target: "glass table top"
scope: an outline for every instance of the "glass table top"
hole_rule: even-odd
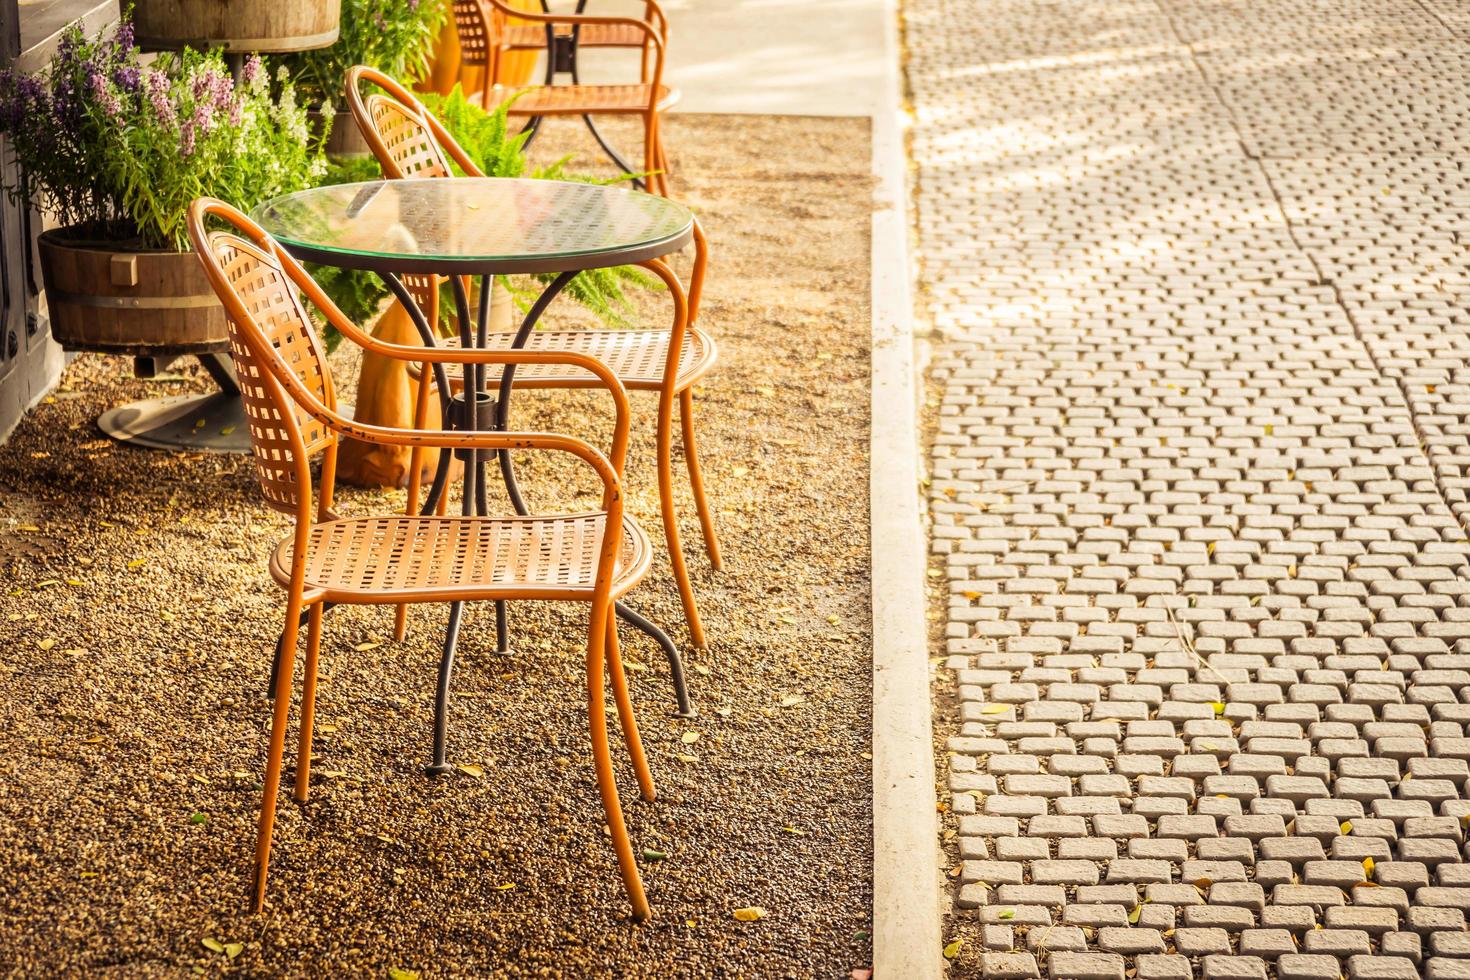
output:
[[[363,182],[312,188],[266,201],[252,212],[252,218],[297,257],[335,266],[385,272],[468,274],[569,271],[626,264],[664,256],[679,249],[692,238],[692,213],[668,199],[619,187],[545,180],[496,178],[428,178]]]

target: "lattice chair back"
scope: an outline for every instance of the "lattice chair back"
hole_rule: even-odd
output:
[[[190,232],[212,285],[226,309],[231,352],[242,395],[257,472],[266,502],[275,509],[296,514],[302,501],[299,481],[311,459],[335,442],[335,434],[308,412],[302,400],[289,392],[279,379],[288,371],[311,398],[329,410],[335,410],[335,396],[323,346],[301,301],[300,290],[285,271],[273,249],[258,242],[269,241],[264,231],[239,212],[219,202],[209,202],[208,212],[224,219],[257,240],[253,241],[229,231],[206,232],[198,227],[191,211]]]
[[[479,169],[443,126],[411,92],[391,77],[369,66],[358,65],[349,70],[345,79],[345,94],[349,108],[375,158],[388,179],[454,177],[451,161],[468,175],[483,176]],[[439,305],[439,288],[442,278],[430,275],[408,275],[402,277],[403,283],[431,325],[437,320]],[[364,98],[361,90],[364,81],[380,89]]]
[[[461,60],[464,65],[485,68],[488,73],[492,68],[499,36],[498,12],[487,10],[480,0],[453,0],[453,12],[457,35],[461,51]]]
[[[388,157],[378,159],[389,178],[436,177],[452,176],[450,165],[423,117],[411,106],[381,93],[374,93],[365,100],[372,127],[382,141]]]

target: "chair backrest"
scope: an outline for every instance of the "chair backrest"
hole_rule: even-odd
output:
[[[390,76],[370,66],[358,65],[349,70],[345,79],[345,93],[348,106],[370,149],[388,179],[452,177],[451,159],[467,174],[480,176],[481,172],[446,129],[408,89]],[[402,280],[430,325],[437,321],[439,277],[427,275],[405,275]],[[362,91],[364,81],[379,89],[364,98]]]
[[[496,11],[489,9],[479,0],[454,0],[452,5],[457,35],[461,51],[461,62],[465,65],[484,68],[488,75],[492,75],[497,54],[502,19]]]
[[[235,208],[214,199],[198,199],[190,209],[189,232],[209,280],[228,315],[230,348],[246,413],[253,454],[264,497],[272,508],[297,515],[302,501],[300,480],[307,472],[310,459],[336,442],[335,434],[309,413],[309,402],[289,389],[288,378],[293,379],[307,396],[331,411],[336,409],[335,395],[322,343],[301,300],[300,289],[283,263],[279,247],[266,232]],[[205,220],[212,215],[233,226],[234,231],[206,231]]]

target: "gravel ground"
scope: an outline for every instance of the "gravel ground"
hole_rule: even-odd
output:
[[[685,116],[667,123],[678,191],[705,216],[714,252],[703,322],[720,339],[723,360],[700,394],[702,446],[727,560],[720,574],[708,568],[686,492],[684,528],[712,649],[687,655],[699,718],[678,722],[658,649],[625,629],[625,651],[661,799],[638,803],[630,767],[619,765],[634,847],[667,853],[642,867],[656,919],[633,927],[601,820],[587,747],[579,607],[516,605],[514,655],[495,655],[489,608],[472,612],[461,647],[451,748],[454,761],[484,769],[434,781],[424,778],[442,607],[419,607],[405,644],[391,641],[391,609],[338,609],[327,618],[312,801],[280,804],[268,910],[257,917],[245,908],[268,725],[267,657],[285,605],[264,564],[288,523],[262,506],[249,464],[238,458],[173,455],[115,446],[92,427],[101,410],[127,400],[207,387],[193,368],[164,383],[131,380],[123,360],[84,355],[0,451],[0,675],[11,692],[0,733],[0,968],[11,975],[442,975],[839,977],[870,963],[869,646],[866,492],[868,342],[866,122]],[[630,462],[631,509],[650,531],[658,530],[650,397],[635,397],[637,439]],[[521,420],[576,431],[597,431],[591,395],[518,402]],[[631,600],[683,640],[677,593],[662,563]],[[526,469],[532,502],[566,499],[566,472],[540,463]],[[363,513],[402,506],[398,492],[344,490],[344,510]],[[539,154],[577,146],[571,131],[552,130]],[[759,922],[736,922],[732,911],[752,905],[769,911]],[[740,151],[760,125],[760,157]],[[651,317],[668,302],[655,294],[641,304]],[[348,381],[353,358],[339,354],[334,367]]]

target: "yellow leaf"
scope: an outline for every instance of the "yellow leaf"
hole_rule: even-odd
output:
[[[364,642],[354,646],[354,650],[357,652],[366,652],[381,646],[381,643],[377,642]]]
[[[1353,826],[1351,821],[1343,821],[1340,825],[1340,830],[1341,834],[1346,835],[1350,834]]]
[[[840,617],[834,614],[826,617],[826,621],[830,624],[835,625],[840,622]]]
[[[681,743],[688,745],[693,744],[699,740],[700,736],[700,732],[696,731],[689,731],[681,734]]]
[[[230,425],[230,426],[221,427],[220,434],[226,436],[232,434],[236,430],[236,426]]]
[[[1362,862],[1366,876],[1371,879],[1374,871],[1374,863],[1373,858],[1370,856],[1364,858]]]
[[[515,883],[511,882],[509,883],[505,883],[494,886],[495,890],[505,891],[514,889],[516,887]]]
[[[999,911],[998,918],[1002,920],[1010,920],[1015,918],[1015,910],[1011,908],[1007,908]]]
[[[39,641],[38,646],[43,651],[49,651],[56,645],[57,640],[50,638]]]
[[[1131,911],[1128,916],[1128,922],[1135,925],[1138,923],[1141,915],[1142,905],[1136,905]]]
[[[224,953],[225,949],[224,945],[216,939],[212,938],[205,938],[200,942],[204,947],[216,953]]]
[[[1226,706],[1224,702],[1210,702],[1211,707],[1216,715],[1220,715],[1224,713]]]
[[[79,873],[79,878],[86,880],[98,878],[98,872],[84,871]]]
[[[1004,704],[988,704],[983,707],[980,713],[984,715],[996,715],[1003,714],[1011,710],[1011,706]]]
[[[485,775],[485,771],[481,766],[472,763],[470,764],[460,764],[455,767],[467,775],[477,778],[481,778]]]
[[[956,939],[947,944],[943,949],[943,955],[945,959],[952,960],[958,955],[964,944],[963,939]]]
[[[420,974],[416,971],[394,967],[389,969],[388,974],[390,980],[420,980]]]
[[[1208,751],[1213,751],[1218,750],[1219,746],[1211,742],[1201,742],[1201,747]]]
[[[237,943],[227,943],[223,949],[230,960],[237,958],[243,951],[243,944]]]
[[[747,922],[753,922],[761,919],[767,916],[768,912],[764,908],[757,906],[752,906],[736,909],[733,913],[734,918],[738,921]]]
[[[676,756],[678,760],[687,764],[692,764],[697,763],[700,761],[697,756],[680,754]]]
[[[784,832],[798,836],[805,836],[805,832],[793,826],[788,825],[781,828]]]
[[[1264,427],[1264,431],[1265,435],[1269,436],[1273,434],[1274,430],[1274,426],[1270,424],[1266,424]]]
[[[686,919],[685,922],[686,926],[690,928],[696,928],[697,924],[696,920],[692,919]]]
[[[130,569],[135,569],[145,564],[147,560],[146,558],[139,558],[128,563],[126,567]]]
[[[780,704],[783,707],[790,707],[798,705],[802,703],[806,700],[804,696],[799,694],[788,694],[781,697]]]
[[[191,774],[191,778],[202,784],[208,785],[210,781],[207,776],[197,773]]]

